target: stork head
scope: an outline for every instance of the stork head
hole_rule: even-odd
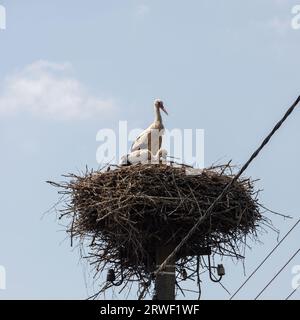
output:
[[[162,100],[158,99],[156,99],[154,103],[155,107],[164,111],[164,114],[165,112],[168,116],[168,113],[164,106],[164,104]]]

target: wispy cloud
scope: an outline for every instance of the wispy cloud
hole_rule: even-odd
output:
[[[98,115],[104,116],[111,113],[116,108],[113,99],[105,99],[92,95],[84,85],[72,75],[72,67],[70,63],[66,63],[60,64],[41,60],[33,63],[5,78],[0,88],[0,117],[11,115],[27,113],[37,116],[60,120],[77,119],[83,119]]]
[[[139,18],[143,18],[150,12],[150,8],[149,5],[145,4],[139,4],[136,9],[136,16]]]

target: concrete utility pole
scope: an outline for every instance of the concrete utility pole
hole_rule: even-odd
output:
[[[155,295],[154,300],[175,300],[175,258],[170,260],[165,270],[156,275],[155,284]],[[157,247],[156,250],[156,260],[157,268],[160,266],[174,249],[174,245],[165,245],[167,246]]]

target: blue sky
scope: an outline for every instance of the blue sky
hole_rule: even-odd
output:
[[[153,117],[152,100],[159,97],[164,100],[170,112],[165,124],[167,128],[205,128],[205,164],[209,165],[217,160],[226,161],[232,159],[235,164],[241,165],[300,92],[300,30],[291,29],[292,7],[300,2],[296,0],[212,1],[174,1],[142,0],[108,1],[90,0],[74,4],[74,1],[0,0],[7,12],[7,29],[0,31],[0,145],[1,149],[0,264],[7,269],[7,290],[0,290],[0,299],[19,298],[81,299],[93,292],[88,266],[80,262],[78,252],[70,248],[62,227],[58,225],[54,215],[43,215],[57,200],[57,193],[46,184],[45,180],[59,180],[61,174],[81,170],[87,165],[96,168],[97,132],[103,128],[117,129],[119,120],[127,120],[130,128],[147,126]],[[298,109],[246,173],[250,176],[261,179],[257,186],[264,189],[260,199],[267,207],[294,216],[294,221],[285,221],[275,216],[270,216],[283,235],[299,216],[298,203],[300,174],[298,168],[300,158],[299,139],[300,113]],[[240,294],[239,298],[252,299],[288,259],[299,246],[299,227]],[[298,255],[262,297],[283,299],[292,291],[292,266],[300,263]],[[276,243],[276,234],[270,233],[261,237],[263,244],[252,244],[245,261],[246,273],[250,273],[266,254]],[[226,275],[224,283],[232,293],[245,278],[242,265],[225,259]],[[203,276],[203,299],[228,299],[227,293]],[[300,298],[299,291],[293,297]]]

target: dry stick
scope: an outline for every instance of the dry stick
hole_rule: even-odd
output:
[[[209,207],[204,214],[190,230],[187,234],[160,266],[155,273],[157,274],[163,271],[170,260],[173,259],[183,246],[190,238],[198,228],[204,219],[211,214],[216,205],[227,193],[231,187],[240,177],[254,159],[258,156],[261,151],[268,143],[272,137],[294,110],[298,104],[300,100],[300,95],[287,111],[281,120],[278,122],[270,133],[263,141],[259,148],[255,151],[233,179],[228,184],[221,193]]]

